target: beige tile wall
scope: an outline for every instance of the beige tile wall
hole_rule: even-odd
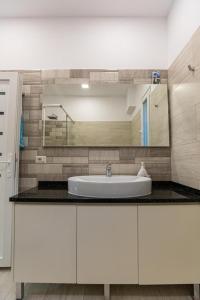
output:
[[[159,145],[162,146],[169,145],[169,120],[168,101],[165,100],[168,99],[168,93],[167,89],[160,85],[158,85],[153,91],[151,94],[150,109],[150,144],[151,146],[155,146]]]
[[[38,180],[67,180],[68,177],[76,175],[97,174],[105,174],[105,166],[109,160],[112,164],[114,174],[136,174],[140,166],[141,161],[145,161],[148,171],[152,176],[153,180],[165,181],[171,179],[170,162],[170,148],[139,148],[133,147],[101,148],[97,147],[90,148],[86,147],[72,148],[42,148],[42,122],[40,96],[42,92],[44,83],[61,83],[82,82],[86,80],[101,81],[107,82],[113,81],[150,83],[152,70],[122,70],[118,71],[94,70],[51,70],[41,71],[29,71],[23,72],[23,89],[24,93],[23,102],[23,109],[25,121],[26,148],[21,152],[20,169],[20,186],[21,190],[36,186]],[[43,155],[47,156],[47,164],[35,164],[35,155]],[[166,84],[168,75],[166,70],[161,70],[162,82]]]
[[[132,127],[132,143],[136,145],[141,145],[141,110],[139,110],[134,117],[131,123]]]
[[[108,121],[95,122],[89,121],[91,122],[82,122],[76,121],[74,125],[70,122],[67,123],[67,136],[66,133],[66,122],[60,121],[46,121],[45,124],[46,133],[45,136],[45,146],[60,146],[64,145],[79,146],[100,146],[124,146],[122,145],[130,146],[132,145],[131,136],[131,122],[127,121],[114,121],[106,122]]]
[[[176,182],[190,186],[194,188],[200,189],[200,27],[195,33],[187,45],[172,65],[169,70],[170,103],[171,127],[172,155],[172,180]],[[196,71],[191,73],[188,69],[188,65],[195,66]]]

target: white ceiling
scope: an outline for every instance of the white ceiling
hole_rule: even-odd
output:
[[[171,5],[174,0],[13,0],[0,0],[0,17],[163,17],[167,16],[170,10]]]

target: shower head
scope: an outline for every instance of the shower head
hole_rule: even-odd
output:
[[[194,72],[195,72],[195,67],[190,65],[188,65],[188,67],[189,71]]]
[[[53,120],[57,120],[58,118],[59,117],[55,114],[52,114],[48,116],[48,119]]]

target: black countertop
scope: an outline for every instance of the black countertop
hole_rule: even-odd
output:
[[[152,191],[151,195],[146,196],[142,197],[131,198],[117,199],[111,199],[89,198],[74,196],[69,194],[67,190],[67,182],[40,182],[38,187],[33,188],[10,198],[10,202],[21,203],[31,203],[35,202],[40,203],[57,203],[74,204],[79,203],[83,204],[96,203],[96,204],[101,203],[108,204],[112,203],[131,204],[152,204],[161,203],[165,204],[168,203],[172,204],[183,203],[200,203],[200,191],[195,189],[190,188],[182,185],[171,182],[153,182],[152,187]]]

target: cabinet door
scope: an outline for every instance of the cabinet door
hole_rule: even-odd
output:
[[[185,284],[200,283],[200,205],[155,205],[153,206],[140,206],[138,209],[139,243],[139,284]]]
[[[14,277],[15,281],[22,282],[33,282],[66,283],[76,283],[76,207],[69,205],[33,204],[15,204],[15,222]]]
[[[77,283],[100,284],[131,284],[138,283],[137,243],[137,206],[97,205],[90,205],[86,206],[78,206],[77,217]]]

